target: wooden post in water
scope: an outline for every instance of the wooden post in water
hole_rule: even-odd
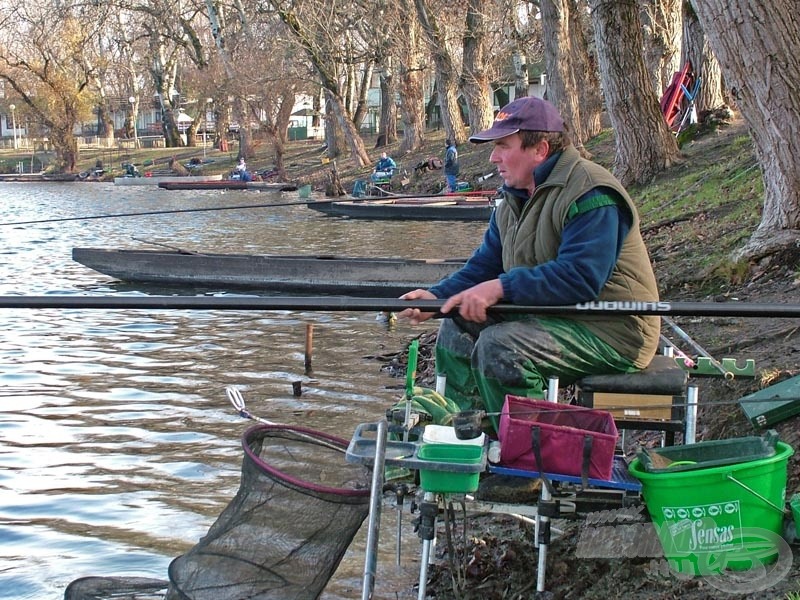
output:
[[[313,372],[312,367],[313,341],[313,323],[307,323],[306,326],[305,349],[305,372],[306,376],[310,376]]]

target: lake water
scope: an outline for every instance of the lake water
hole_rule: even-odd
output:
[[[391,330],[372,313],[121,310],[0,309],[0,599],[57,600],[71,581],[84,576],[136,575],[166,580],[169,561],[191,548],[237,493],[241,464],[241,433],[254,423],[238,417],[225,396],[226,386],[239,386],[253,414],[274,421],[303,425],[349,439],[358,423],[379,421],[387,407],[401,397],[403,381],[382,372],[372,356],[398,351],[425,329],[402,323]],[[300,203],[296,193],[164,191],[153,187],[122,187],[107,183],[0,183],[1,237],[0,295],[165,293],[157,288],[121,284],[70,260],[72,246],[156,248],[136,239],[198,251],[254,253],[316,253],[372,256],[441,257],[466,256],[479,243],[484,226],[480,223],[372,222],[324,217],[300,205],[13,225],[7,223],[135,212],[166,211],[257,204]],[[419,542],[405,517],[402,567],[394,567],[396,514],[384,511],[375,598],[404,598],[418,577]],[[365,526],[322,597],[360,598]],[[314,324],[312,375],[304,374],[306,325]],[[184,290],[186,294],[221,294],[226,290]],[[303,395],[294,397],[291,382],[302,380]]]

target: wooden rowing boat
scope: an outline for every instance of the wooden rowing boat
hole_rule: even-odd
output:
[[[157,186],[163,182],[196,182],[221,181],[223,177],[221,173],[216,175],[196,176],[181,176],[173,175],[133,177],[114,177],[114,185],[134,186],[147,185]]]
[[[11,173],[9,174],[0,174],[0,181],[15,182],[74,182],[78,180],[78,175],[74,173],[33,173],[29,174],[23,173]]]
[[[374,219],[425,220],[488,221],[494,208],[494,202],[484,197],[440,196],[435,198],[427,197],[415,197],[368,199],[358,199],[345,201],[327,200],[312,201],[307,204],[310,209],[332,216],[341,216],[351,218]]]
[[[171,180],[169,181],[159,182],[158,187],[163,189],[172,190],[253,190],[291,191],[295,191],[299,188],[296,184],[285,182],[251,182],[239,180],[203,181],[193,181]]]
[[[419,259],[356,257],[317,255],[272,255],[196,253],[178,250],[161,251],[87,248],[75,247],[72,251],[72,259],[99,272],[123,281],[134,282],[221,288],[240,288],[270,292],[292,292],[370,296],[392,298],[412,289],[429,287],[463,266],[465,259]]]

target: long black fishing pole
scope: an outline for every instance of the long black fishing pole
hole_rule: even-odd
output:
[[[287,310],[292,311],[303,310],[356,312],[360,311],[399,312],[407,308],[416,308],[423,312],[439,313],[444,300],[404,300],[397,298],[360,298],[348,296],[286,296],[264,297],[229,296],[116,296],[48,295],[34,296],[12,295],[0,297],[0,308],[101,309],[183,309],[206,310]],[[729,317],[800,318],[800,304],[790,304],[733,302],[729,303],[677,302],[646,302],[642,301],[618,302],[607,301],[563,306],[534,306],[499,304],[489,308],[489,312],[512,314],[540,314],[581,315],[594,314],[720,316]]]
[[[326,203],[330,201],[310,200],[298,201],[276,203],[227,206],[222,206],[203,208],[194,208],[120,213],[116,213],[70,217],[63,217],[46,219],[0,223],[0,226],[10,226],[40,224],[73,221],[112,218],[159,215],[181,213],[203,212],[260,208],[306,205],[316,203],[314,202]]]

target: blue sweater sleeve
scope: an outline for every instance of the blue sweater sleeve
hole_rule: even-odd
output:
[[[610,277],[631,224],[631,216],[616,205],[606,205],[580,213],[569,221],[564,228],[557,258],[533,267],[518,267],[504,273],[502,266],[502,251],[498,229],[493,217],[480,246],[463,268],[430,289],[439,298],[447,298],[483,281],[499,278],[503,287],[504,301],[516,304],[541,305],[565,305],[594,300]]]
[[[445,299],[484,281],[498,278],[503,273],[502,260],[502,249],[499,232],[493,213],[481,244],[461,269],[429,289],[437,298]]]

